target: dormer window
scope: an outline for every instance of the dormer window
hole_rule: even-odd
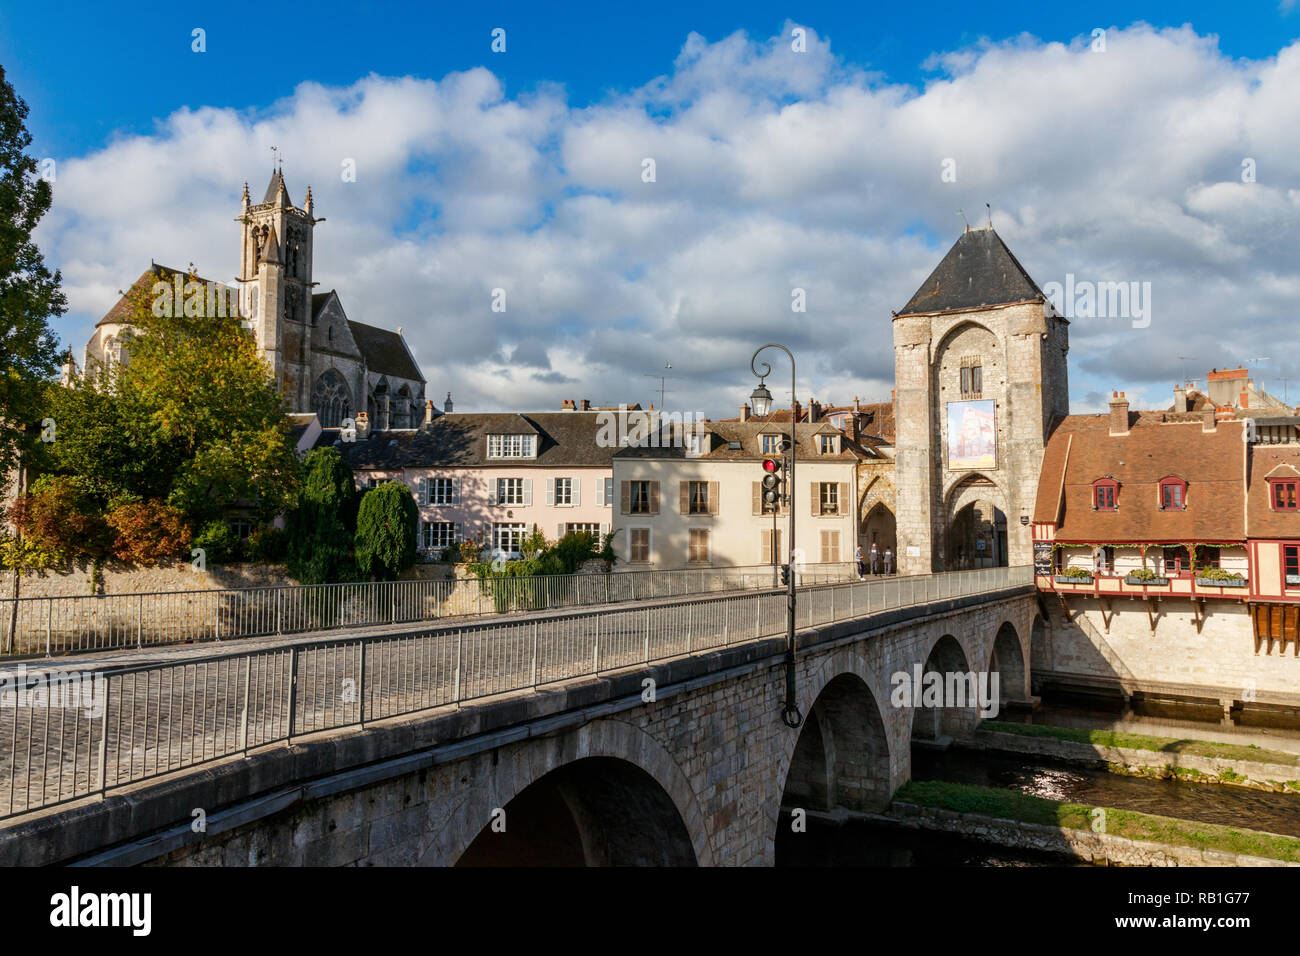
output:
[[[779,445],[780,435],[776,434],[762,434],[760,438],[761,453],[764,455],[773,455],[778,454],[780,450]]]
[[[1186,510],[1186,494],[1187,484],[1184,480],[1174,477],[1168,477],[1161,480],[1159,487],[1159,494],[1160,510]]]
[[[1117,511],[1118,482],[1110,478],[1097,479],[1093,484],[1093,504],[1094,510],[1103,511]]]
[[[1300,481],[1291,477],[1290,479],[1269,479],[1271,509],[1275,511],[1295,511],[1300,510],[1299,498],[1297,492]]]
[[[828,455],[837,453],[837,436],[831,435],[818,435],[819,451],[821,454]]]
[[[487,458],[535,458],[536,440],[536,435],[514,434],[507,435],[489,435],[487,440],[488,444],[487,453]]]

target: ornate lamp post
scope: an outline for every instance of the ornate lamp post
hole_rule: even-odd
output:
[[[791,361],[791,377],[792,425],[788,448],[787,491],[784,501],[788,509],[788,555],[793,555],[795,544],[795,438],[798,422],[794,420],[795,362],[793,354],[783,345],[770,343],[758,348],[751,359],[751,370],[761,380],[750,396],[753,411],[756,417],[765,417],[771,409],[772,396],[765,384],[765,377],[771,373],[771,365],[766,362],[761,363],[764,371],[759,372],[757,360],[760,353],[768,348],[778,348],[785,352]],[[795,615],[796,585],[795,570],[788,561],[786,681],[786,695],[782,711],[782,720],[791,728],[799,727],[803,719],[796,702],[795,641]]]

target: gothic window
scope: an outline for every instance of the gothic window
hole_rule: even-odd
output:
[[[327,428],[340,427],[344,418],[352,417],[353,413],[350,392],[346,382],[337,370],[330,369],[320,376],[313,388],[311,400],[311,409],[318,416],[321,426]]]

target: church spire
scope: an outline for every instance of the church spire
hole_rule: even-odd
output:
[[[313,214],[313,199],[310,185],[308,185],[304,205],[304,210],[310,218]]]

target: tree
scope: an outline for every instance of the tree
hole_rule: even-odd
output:
[[[33,139],[24,125],[29,109],[7,81],[0,66],[0,475],[9,473],[21,452],[31,448],[35,437],[26,426],[45,417],[42,406],[43,382],[57,373],[57,345],[47,317],[66,312],[66,299],[60,289],[61,274],[50,272],[30,234],[51,206],[52,194],[50,183],[37,175],[37,160],[23,153]]]
[[[302,584],[321,584],[355,579],[356,567],[352,551],[356,509],[356,493],[353,474],[337,448],[319,448],[309,453],[304,463],[304,474],[296,503],[286,516],[286,562],[292,576]]]
[[[388,481],[370,490],[361,498],[355,537],[355,554],[361,577],[393,580],[415,562],[419,513],[411,491],[398,481]]]

